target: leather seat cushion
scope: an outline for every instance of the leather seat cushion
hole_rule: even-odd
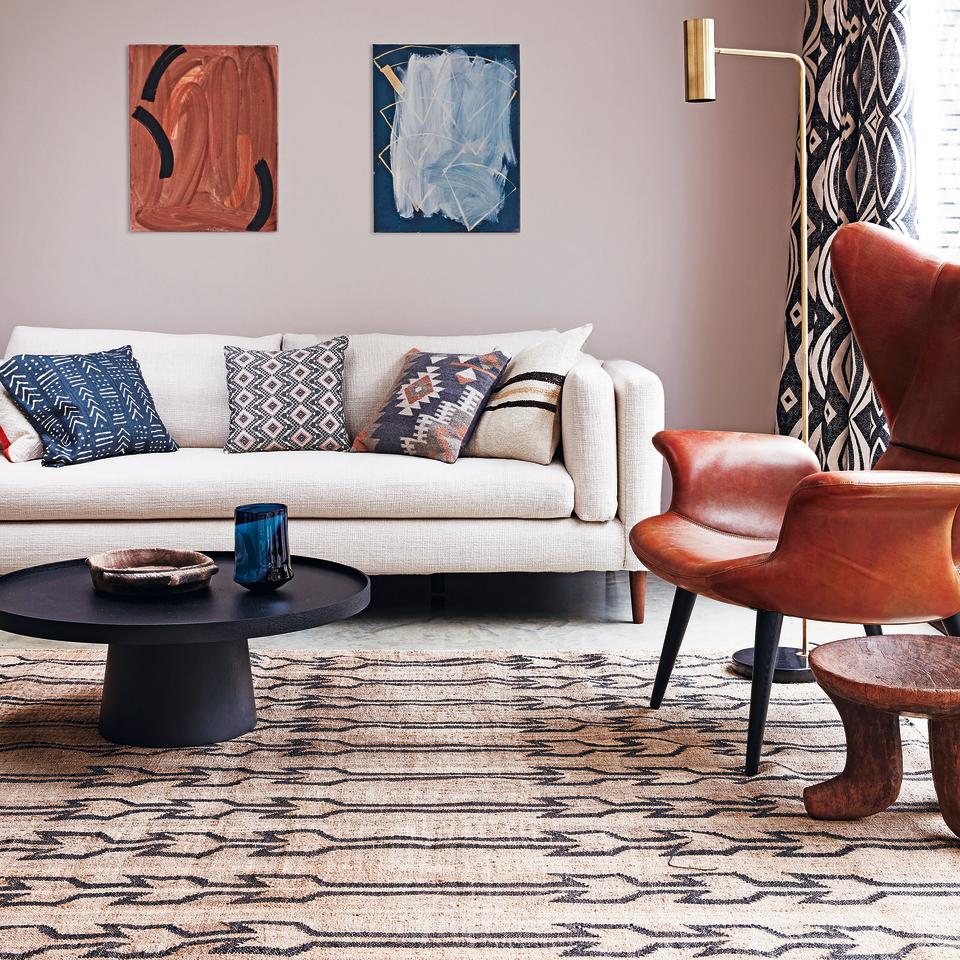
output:
[[[736,535],[705,526],[672,511],[640,521],[632,530],[630,536],[631,545],[637,556],[652,572],[678,586],[701,595],[716,596],[710,589],[711,578],[720,573],[748,564],[763,561],[776,548],[777,540]]]

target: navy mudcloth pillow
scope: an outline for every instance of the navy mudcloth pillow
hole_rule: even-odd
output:
[[[38,432],[44,449],[42,465],[57,467],[126,454],[172,452],[179,449],[159,416],[130,345],[102,352],[77,355],[16,355],[0,364],[0,382]]]

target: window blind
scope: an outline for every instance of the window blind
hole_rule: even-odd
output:
[[[960,259],[960,0],[924,0],[914,6],[916,48],[911,59],[915,66],[915,112],[917,136],[918,181],[918,228],[922,242],[953,259]]]

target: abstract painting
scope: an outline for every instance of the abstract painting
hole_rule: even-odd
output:
[[[277,48],[273,46],[187,46],[129,45],[130,149],[130,228],[134,231],[277,231]]]
[[[373,48],[374,231],[379,232],[516,232],[520,226],[520,104],[519,45],[436,44],[428,45],[376,44]]]

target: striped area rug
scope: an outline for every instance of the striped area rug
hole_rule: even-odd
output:
[[[830,703],[812,686],[777,686],[771,707],[766,762],[754,780],[741,776],[749,686],[727,674],[722,658],[682,656],[664,708],[645,710],[656,661],[589,654],[571,656],[277,653],[254,655],[260,722],[253,734],[213,747],[163,751],[115,747],[95,734],[103,653],[66,650],[0,654],[0,958],[31,958],[427,958],[731,958],[957,958],[960,954],[960,846],[937,816],[922,722],[905,724],[906,778],[903,797],[892,811],[859,823],[814,823],[804,816],[799,791],[843,766],[843,733]]]

